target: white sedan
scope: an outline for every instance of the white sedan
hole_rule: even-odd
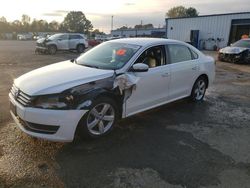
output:
[[[32,71],[23,75],[16,79],[9,94],[10,104],[10,112],[13,118],[22,131],[32,136],[55,141],[72,141],[76,132],[86,137],[96,138],[105,135],[111,131],[118,119],[127,117],[138,113],[182,98],[189,97],[194,101],[199,101],[203,100],[207,87],[212,84],[215,76],[215,68],[214,59],[205,55],[191,45],[176,40],[143,38],[135,38],[131,39],[121,39],[105,42],[90,50],[74,60],[66,61],[46,66]]]

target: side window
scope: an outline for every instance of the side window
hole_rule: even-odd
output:
[[[136,61],[135,64],[138,63],[143,63],[148,65],[150,69],[158,66],[165,65],[166,58],[165,57],[165,47],[163,46],[156,46],[148,49],[143,52]]]
[[[70,40],[77,39],[81,39],[83,38],[79,35],[70,35],[69,38]]]
[[[64,35],[60,36],[60,39],[63,40],[68,40],[68,35]]]
[[[192,56],[191,52],[188,47],[187,47],[183,45],[175,44],[171,44],[169,45],[168,46],[170,59],[171,61],[171,63],[175,63],[179,62],[188,61],[193,59]]]

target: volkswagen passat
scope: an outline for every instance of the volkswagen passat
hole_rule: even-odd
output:
[[[109,41],[101,44],[85,53],[76,59],[57,63],[37,69],[25,74],[14,80],[12,88],[9,94],[10,104],[10,112],[14,120],[21,130],[32,136],[57,141],[72,141],[76,132],[79,132],[81,135],[93,138],[105,135],[111,131],[118,119],[127,117],[135,114],[185,97],[189,97],[194,101],[199,101],[203,100],[207,87],[212,83],[215,75],[215,70],[214,59],[205,55],[192,46],[183,42],[165,39],[133,38],[135,39],[121,39]]]

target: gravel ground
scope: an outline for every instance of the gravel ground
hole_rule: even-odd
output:
[[[250,99],[250,65],[236,65],[227,63],[217,62],[216,67],[216,79],[214,85],[208,89],[204,103],[194,104],[186,100],[175,102],[120,121],[113,133],[102,139],[89,141],[77,140],[71,143],[56,143],[32,138],[23,133],[18,129],[10,118],[8,106],[9,104],[7,95],[14,78],[24,73],[39,67],[56,62],[77,57],[78,54],[70,52],[61,52],[55,55],[35,55],[34,50],[35,43],[30,41],[0,41],[0,151],[0,187],[117,187],[121,188],[130,187],[159,187],[176,188],[187,187],[194,188],[198,187],[215,188],[219,187],[246,188],[250,186],[250,136]],[[214,52],[204,52],[209,55],[216,56]]]

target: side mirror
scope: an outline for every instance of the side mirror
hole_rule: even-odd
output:
[[[147,72],[149,68],[149,66],[143,63],[136,63],[138,64],[134,64],[132,67],[131,71],[134,72]]]

